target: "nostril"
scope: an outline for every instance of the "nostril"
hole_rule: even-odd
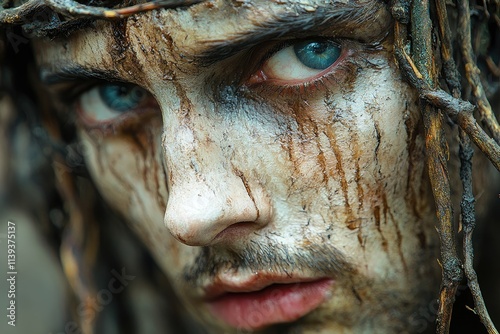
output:
[[[217,234],[213,241],[214,243],[221,242],[227,240],[233,240],[248,237],[249,234],[261,228],[256,222],[244,221],[246,222],[241,222],[233,224],[229,226],[225,229]]]
[[[209,175],[196,181],[190,180],[177,183],[171,188],[164,216],[164,223],[174,237],[184,244],[191,246],[206,246],[218,243],[228,244],[229,243],[240,244],[245,242],[249,235],[265,226],[268,221],[269,205],[260,191],[253,191],[254,198],[249,197],[248,192],[242,185],[239,178],[228,178],[216,183],[214,176]],[[224,188],[219,184],[225,184]]]

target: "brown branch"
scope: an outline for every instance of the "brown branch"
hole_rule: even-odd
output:
[[[473,116],[474,106],[468,102],[453,97],[446,92],[440,89],[432,90],[423,89],[420,91],[421,97],[433,105],[448,113],[449,116],[456,121],[459,126],[470,136],[472,140],[493,164],[496,169],[500,171],[500,146],[490,137],[486,133],[479,125]]]
[[[473,252],[472,237],[475,226],[475,214],[474,203],[475,201],[472,190],[472,163],[473,149],[469,138],[461,129],[460,134],[460,157],[461,163],[460,172],[460,176],[463,183],[463,194],[461,203],[462,219],[462,223],[464,234],[463,244],[464,262],[464,268],[468,283],[468,285],[473,297],[475,306],[475,311],[486,328],[489,334],[498,334],[498,333],[488,313],[481,291],[473,264],[474,253]]]
[[[491,56],[487,56],[486,59],[486,63],[488,67],[488,68],[493,75],[497,77],[500,77],[500,65],[495,64]]]
[[[4,9],[0,9],[0,24],[4,24],[13,25],[21,24],[25,20],[26,16],[32,15],[36,13],[42,9],[45,6],[42,0],[35,1],[30,1],[26,2],[19,6],[14,8]]]
[[[500,146],[490,137],[485,132],[479,125],[473,116],[473,112],[476,108],[471,103],[453,97],[446,92],[440,89],[431,89],[425,82],[409,55],[401,48],[397,47],[395,51],[395,55],[400,67],[410,84],[416,88],[419,92],[421,97],[434,106],[442,110],[447,112],[450,117],[455,120],[460,127],[470,136],[472,140],[480,149],[492,163],[496,169],[500,171]],[[398,27],[399,23],[396,23],[395,30],[400,32],[402,28]]]
[[[462,199],[460,205],[461,209],[462,225],[464,229],[465,236],[463,242],[464,268],[465,273],[471,291],[473,291],[475,305],[481,320],[485,324],[490,324],[491,320],[488,315],[473,266],[472,232],[475,224],[475,209],[474,205],[475,201],[472,189],[472,158],[474,153],[470,139],[465,131],[459,127],[460,149],[459,147],[460,169],[460,177],[463,187]],[[454,98],[459,99],[461,94],[461,90],[458,71],[452,56],[453,52],[451,41],[451,33],[448,22],[448,17],[445,0],[437,0],[436,5],[441,45],[441,51],[443,74],[446,82]],[[459,109],[452,112],[457,113],[467,113],[475,121],[472,116],[474,108],[472,105],[464,105],[460,100],[453,103]],[[440,109],[450,109],[444,106]]]
[[[472,241],[473,232],[475,227],[475,209],[474,205],[475,201],[472,188],[472,164],[473,150],[471,141],[463,129],[465,125],[459,130],[460,140],[460,146],[459,155],[461,163],[460,172],[460,177],[462,181],[463,189],[461,204],[461,210],[462,224],[464,233],[463,244],[464,269],[469,288],[473,297],[475,308],[475,312],[479,317],[489,334],[499,334],[490,317],[484,301],[476,273],[473,266],[474,253]],[[464,54],[469,47],[464,44],[465,40],[464,36],[470,28],[470,17],[461,17],[460,20],[462,50]],[[469,111],[467,114],[468,121],[474,120],[473,113]],[[494,141],[488,138],[481,140],[481,144],[490,140],[494,146],[498,147]],[[497,152],[497,156],[493,160],[498,164],[500,161],[500,152]],[[478,88],[473,86],[472,92],[478,92]],[[487,5],[484,1],[484,7],[487,14]],[[455,97],[459,97],[457,92],[453,90]],[[467,73],[468,79],[471,75]],[[474,124],[479,128],[478,123]],[[476,137],[471,135],[471,139]],[[472,84],[469,78],[469,84]],[[482,87],[478,87],[481,91]],[[491,61],[491,58],[486,59]],[[484,98],[486,98],[483,91]]]
[[[134,14],[155,9],[164,8],[175,8],[183,6],[188,6],[202,2],[203,0],[162,0],[149,2],[119,9],[112,9],[105,7],[97,7],[84,5],[73,0],[44,0],[45,4],[57,12],[72,17],[89,17],[111,19],[118,19],[127,17]]]
[[[438,229],[441,246],[442,279],[437,318],[437,333],[448,333],[456,292],[462,278],[461,264],[456,252],[455,232],[453,228],[450,187],[446,159],[447,148],[442,127],[442,115],[433,105],[428,103],[425,99],[421,99],[421,109],[423,113],[428,170],[436,204],[437,216],[439,223]],[[401,69],[412,80],[408,80],[421,92],[426,88],[434,87],[436,80],[436,74],[432,46],[430,12],[429,4],[426,0],[413,2],[411,8],[411,29],[420,34],[413,34],[411,53],[412,58],[405,52],[406,40],[406,27],[399,22],[395,22],[395,54]],[[447,59],[451,59],[451,49]]]
[[[456,291],[461,281],[462,277],[461,263],[456,252],[456,246],[455,233],[452,222],[452,213],[450,189],[446,159],[446,151],[444,144],[442,121],[442,115],[433,107],[427,105],[423,107],[424,116],[424,122],[426,138],[426,146],[428,170],[435,200],[438,220],[439,222],[438,230],[440,239],[441,250],[442,278],[439,307],[437,317],[437,333],[448,333]]]
[[[446,82],[452,94],[456,98],[460,98],[460,77],[454,60],[452,56],[453,55],[453,51],[451,39],[451,31],[448,22],[448,15],[445,0],[435,0],[439,29],[439,34],[441,45],[440,49],[442,60],[443,74]]]
[[[475,225],[474,197],[472,191],[472,157],[473,151],[470,139],[484,152],[496,168],[500,170],[500,148],[495,141],[486,134],[477,123],[473,116],[475,108],[470,102],[460,100],[460,83],[457,69],[452,56],[453,52],[451,42],[445,2],[441,0],[436,0],[436,6],[441,43],[441,54],[444,78],[453,96],[440,89],[432,89],[432,77],[426,71],[431,67],[425,63],[425,57],[433,57],[429,50],[427,54],[418,48],[415,62],[405,51],[402,40],[400,24],[396,23],[395,31],[396,35],[396,56],[400,66],[412,85],[418,89],[421,98],[435,107],[444,111],[457,122],[460,128],[460,149],[461,171],[460,175],[464,189],[461,205],[463,224],[465,233],[463,247],[466,277],[474,299],[476,311],[489,333],[498,334],[488,314],[480,289],[476,274],[473,267],[472,233]],[[429,173],[434,192],[440,223],[439,231],[441,242],[443,277],[438,314],[437,333],[448,333],[454,297],[462,275],[460,267],[460,262],[457,256],[452,223],[450,198],[449,198],[445,160],[439,156],[445,150],[439,151],[438,144],[432,145],[432,140],[436,140],[438,131],[442,131],[439,120],[433,119],[432,108],[424,111],[424,121],[426,125],[426,145],[428,156],[438,162],[429,162]],[[412,27],[413,36],[420,36],[419,26],[415,23]],[[421,8],[415,12],[411,12],[413,16],[417,16],[417,24],[423,13]],[[441,162],[441,170],[435,168]],[[420,72],[419,68],[423,70],[424,74]],[[443,186],[447,187],[443,192]]]
[[[437,318],[437,333],[446,334],[449,330],[455,295],[462,278],[461,262],[457,254],[455,234],[452,218],[451,194],[447,164],[447,148],[442,123],[442,115],[437,108],[421,100],[424,124],[428,171],[436,205],[437,216],[439,224],[438,228],[441,250],[442,279]],[[421,80],[427,87],[435,87],[437,80],[432,43],[432,23],[430,17],[430,5],[428,0],[422,0],[412,2],[411,13],[412,47],[411,52],[416,69],[421,73]]]
[[[206,0],[165,0],[153,1],[128,7],[115,9],[104,7],[97,7],[84,5],[74,0],[31,0],[15,8],[3,9],[0,8],[0,24],[17,25],[22,24],[28,16],[34,15],[44,8],[49,7],[58,13],[71,17],[88,17],[106,19],[118,19],[127,17],[139,13],[161,8],[174,8],[196,4]]]
[[[480,77],[480,71],[475,62],[475,56],[471,44],[471,37],[470,12],[468,0],[457,0],[458,16],[458,28],[459,32],[458,36],[461,49],[462,56],[465,62],[465,67],[466,77],[470,86],[472,88],[472,92],[477,102],[477,106],[482,120],[492,135],[496,142],[500,144],[500,127],[495,116],[492,111],[491,107],[485,93]]]

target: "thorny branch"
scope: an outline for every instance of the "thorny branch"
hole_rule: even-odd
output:
[[[437,319],[437,333],[448,333],[451,320],[452,310],[456,292],[462,279],[461,261],[457,255],[455,233],[453,226],[453,213],[451,203],[451,194],[447,164],[447,147],[444,135],[443,120],[443,115],[437,108],[426,101],[421,101],[421,110],[423,114],[428,172],[435,200],[438,219],[438,231],[440,239],[441,251],[442,280]],[[433,56],[432,33],[432,25],[430,15],[430,3],[426,1],[414,1],[411,6],[411,14],[410,19],[412,32],[419,31],[418,37],[413,34],[411,49],[414,62],[416,67],[420,72],[424,83],[429,87],[435,87],[437,83],[437,77],[435,60]]]
[[[177,0],[164,0],[154,1],[118,9],[112,9],[104,7],[96,7],[84,5],[73,0],[42,0],[50,7],[60,13],[70,16],[84,17],[89,16],[95,18],[100,18],[117,19],[126,17],[137,13],[160,8],[172,8],[181,6],[189,6],[200,2],[203,0],[185,0],[181,1]]]
[[[491,334],[499,334],[490,317],[483,298],[475,270],[473,264],[474,252],[473,254],[472,236],[475,225],[475,221],[474,198],[472,190],[472,160],[473,150],[469,139],[461,130],[460,135],[460,154],[461,163],[460,174],[463,184],[463,194],[461,204],[462,218],[462,222],[464,234],[463,243],[464,265],[464,269],[467,279],[469,288],[473,296],[475,307],[475,312],[480,318],[487,330]]]
[[[461,163],[460,172],[460,176],[463,186],[463,190],[462,199],[460,204],[463,230],[464,232],[463,245],[464,269],[468,284],[474,300],[476,312],[487,329],[489,333],[494,333],[498,334],[489,315],[481,292],[476,273],[473,267],[473,255],[472,236],[475,225],[475,209],[474,205],[475,201],[472,186],[472,166],[473,148],[470,139],[463,129],[459,129],[460,146],[459,155]],[[460,83],[458,79],[459,74],[452,56],[453,51],[450,37],[451,33],[448,22],[448,16],[444,0],[436,1],[437,14],[440,28],[441,50],[441,54],[444,65],[443,70],[446,82],[454,98],[460,98]],[[459,24],[460,28],[461,42],[462,46],[466,45],[470,47],[470,39],[466,38],[470,33],[470,21],[464,20],[466,12],[463,8],[460,12]],[[493,124],[497,124],[491,109],[486,111],[487,117],[493,117]],[[473,90],[483,94],[479,97],[485,99],[484,90]],[[475,121],[471,112],[467,112],[469,120]],[[464,6],[468,8],[468,4],[464,0],[460,6]],[[481,104],[484,106],[489,105],[487,100]],[[490,159],[498,162],[500,158],[498,154],[496,159]],[[467,52],[466,48],[462,47],[462,52]],[[472,50],[469,49],[468,55],[472,55]]]
[[[43,8],[48,7],[52,8],[56,12],[71,17],[87,17],[107,19],[121,19],[137,13],[148,11],[161,8],[175,8],[181,6],[189,6],[205,0],[163,0],[153,1],[135,5],[129,7],[112,9],[113,8],[89,6],[73,0],[33,0],[27,2],[16,8],[0,9],[0,24],[21,24],[25,18],[34,14]]]
[[[460,148],[459,154],[461,163],[460,176],[463,186],[463,194],[461,203],[462,221],[464,236],[463,244],[464,270],[475,304],[475,311],[489,333],[499,334],[490,318],[482,296],[473,263],[472,235],[475,225],[474,197],[472,191],[472,140],[500,172],[500,129],[485,94],[474,58],[471,43],[469,4],[467,0],[459,0],[459,30],[461,48],[467,80],[477,102],[477,107],[466,101],[461,100],[459,75],[454,61],[445,0],[435,0],[435,7],[441,44],[440,53],[444,78],[451,94],[435,86],[436,80],[433,61],[437,58],[431,44],[432,27],[430,17],[432,9],[428,1],[395,0],[392,4],[391,10],[395,20],[395,55],[401,69],[409,81],[420,93],[426,138],[427,160],[430,178],[435,198],[439,225],[438,230],[441,242],[442,281],[437,320],[437,333],[448,333],[455,295],[462,276],[462,267],[456,251],[457,245],[452,221],[450,192],[446,160],[447,146],[442,135],[441,112],[446,112],[459,126]],[[494,139],[488,136],[475,120],[473,113],[476,107]],[[411,45],[409,41],[408,23],[411,23]]]
[[[428,90],[422,89],[420,93],[421,97],[442,110],[448,113],[451,118],[456,121],[460,128],[468,134],[473,141],[499,171],[500,171],[500,148],[491,137],[490,138],[479,125],[473,115],[475,108],[473,105],[468,102],[454,98],[446,92],[440,89],[434,90]]]
[[[472,92],[477,102],[477,107],[479,111],[480,115],[486,126],[492,134],[496,142],[500,145],[500,127],[496,118],[492,111],[490,104],[487,98],[479,75],[480,71],[476,64],[473,50],[471,44],[471,32],[470,13],[468,0],[457,0],[459,31],[458,37],[461,47],[462,56],[465,62],[466,77],[472,90]]]
[[[26,16],[28,17],[36,13],[46,5],[41,1],[30,2],[32,1],[23,4],[18,7],[7,9],[0,9],[0,24],[21,24]]]

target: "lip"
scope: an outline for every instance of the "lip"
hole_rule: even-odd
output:
[[[321,305],[329,295],[330,289],[334,281],[329,278],[305,278],[301,279],[288,277],[275,277],[256,275],[251,279],[241,282],[220,279],[206,289],[206,296],[205,301],[210,312],[216,317],[232,327],[245,330],[256,330],[274,324],[294,321],[306,315]]]

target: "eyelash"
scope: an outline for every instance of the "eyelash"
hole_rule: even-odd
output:
[[[329,90],[336,87],[342,87],[348,77],[354,74],[360,66],[359,62],[365,59],[359,55],[365,49],[363,46],[353,42],[344,40],[338,40],[331,38],[323,37],[322,39],[332,41],[340,47],[342,51],[340,56],[331,66],[324,70],[316,77],[312,80],[295,84],[283,84],[277,85],[270,82],[264,82],[247,85],[245,82],[242,86],[246,89],[255,90],[259,95],[276,96],[283,98],[300,96],[302,98],[306,98],[312,95],[316,92],[322,89]],[[258,63],[257,68],[261,69],[266,62],[274,55],[278,52],[303,40],[307,40],[307,38],[296,40],[291,40],[279,43],[271,47]]]
[[[143,122],[145,117],[153,117],[154,114],[158,114],[158,109],[156,99],[154,102],[148,101],[145,105],[141,107],[139,112],[134,112],[124,114],[112,120],[108,121],[97,122],[94,124],[86,119],[79,101],[83,94],[88,93],[89,91],[102,85],[115,84],[131,85],[127,83],[118,81],[111,81],[96,79],[80,79],[62,83],[56,92],[57,99],[62,106],[61,111],[66,114],[71,122],[84,128],[94,136],[101,137],[113,134],[118,134],[127,131],[135,126],[140,126]],[[138,113],[142,114],[140,123],[137,118]]]
[[[238,86],[247,92],[247,97],[276,97],[281,99],[300,98],[305,99],[319,91],[324,91],[328,92],[337,88],[342,89],[347,83],[348,78],[354,80],[356,72],[365,62],[370,62],[362,55],[370,51],[370,47],[348,40],[340,40],[324,37],[311,37],[319,40],[331,41],[341,47],[341,54],[335,62],[311,80],[306,81],[295,84],[282,84],[278,85],[272,82],[265,81],[253,84],[247,84],[250,75]],[[79,116],[74,118],[75,122],[83,126],[88,130],[101,132],[102,135],[124,131],[133,126],[130,115],[125,114],[112,121],[93,124],[85,121],[81,114],[81,108],[78,104],[78,100],[83,94],[100,85],[111,83],[108,81],[91,79],[64,83],[66,87],[60,90],[60,101],[71,111],[76,111]],[[259,59],[253,69],[262,69],[265,63],[278,52],[302,41],[310,40],[312,38],[305,38],[278,42],[266,47],[260,46],[247,54],[246,56]]]

